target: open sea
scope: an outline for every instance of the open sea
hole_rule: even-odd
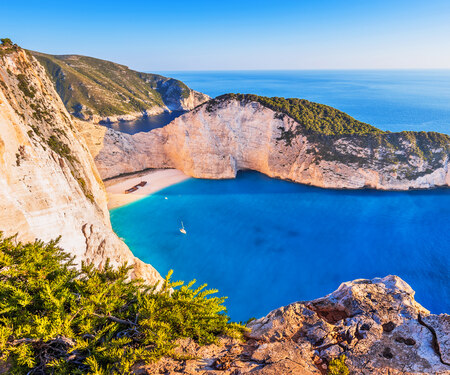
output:
[[[273,309],[300,300],[307,300],[323,296],[335,290],[342,282],[359,278],[370,278],[396,274],[409,283],[416,292],[416,300],[434,313],[450,312],[450,190],[442,189],[426,191],[391,192],[326,190],[272,179],[255,172],[243,172],[234,180],[209,180],[191,179],[165,189],[133,204],[112,210],[111,217],[113,228],[139,258],[152,264],[163,275],[173,268],[175,280],[197,280],[219,290],[219,295],[229,296],[226,305],[232,320],[245,321],[252,317],[261,317]],[[229,92],[253,93],[269,96],[301,97],[338,108],[361,120],[386,130],[418,130],[437,131],[450,134],[450,71],[293,71],[273,72],[161,72],[166,75],[182,80],[192,88],[214,96]],[[178,232],[182,220],[188,235]]]

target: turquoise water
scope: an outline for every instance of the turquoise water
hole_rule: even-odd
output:
[[[187,281],[196,278],[230,297],[227,304],[232,319],[239,320],[263,316],[271,310],[294,301],[320,297],[334,290],[344,281],[396,274],[405,279],[417,292],[417,300],[434,313],[450,312],[450,264],[448,235],[450,227],[450,190],[404,192],[346,191],[324,190],[272,179],[247,171],[234,180],[218,181],[190,180],[174,186],[143,200],[111,212],[113,227],[138,257],[152,264],[163,274],[174,268],[174,278]],[[334,106],[361,120],[387,130],[430,130],[450,133],[450,71],[296,71],[290,72],[165,72],[165,74],[185,81],[190,87],[214,96],[229,92],[247,92],[270,96],[299,97]],[[184,237],[178,230],[182,219],[189,234]]]
[[[325,190],[272,179],[255,172],[239,173],[237,179],[220,181],[191,179],[168,188],[138,202],[111,211],[112,226],[139,258],[154,265],[163,275],[173,268],[175,279],[189,280],[196,278],[200,282],[219,289],[221,294],[228,296],[227,307],[232,318],[241,321],[267,314],[270,310],[294,301],[317,298],[335,290],[342,281],[397,274],[415,288],[417,300],[434,313],[450,312],[450,265],[448,235],[450,228],[450,195],[448,190],[396,192]],[[183,236],[178,230],[182,219],[188,234]]]

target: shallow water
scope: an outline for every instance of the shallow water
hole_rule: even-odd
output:
[[[416,292],[416,299],[433,313],[450,312],[450,264],[448,234],[450,227],[450,190],[394,192],[326,190],[272,179],[254,172],[239,173],[237,180],[206,180],[192,179],[170,187],[143,200],[111,211],[112,224],[119,236],[124,238],[136,256],[156,267],[163,275],[174,268],[174,278],[188,281],[196,277],[200,284],[205,282],[229,298],[226,304],[233,320],[243,320],[267,314],[270,310],[294,301],[317,298],[335,290],[342,281],[396,274],[408,282]],[[182,219],[188,234],[184,236],[178,231]]]

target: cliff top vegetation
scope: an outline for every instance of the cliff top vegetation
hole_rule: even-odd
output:
[[[294,98],[266,97],[250,94],[225,94],[205,103],[207,111],[212,111],[215,107],[228,100],[236,100],[243,103],[256,102],[276,112],[275,117],[282,119],[285,115],[291,118],[298,124],[286,129],[280,128],[281,133],[278,140],[283,141],[290,147],[294,139],[301,134],[308,134],[320,147],[321,157],[336,161],[339,157],[334,148],[333,143],[336,137],[351,137],[356,144],[361,147],[368,147],[372,149],[383,147],[392,152],[394,158],[387,161],[391,163],[396,163],[407,160],[410,156],[414,156],[431,161],[434,166],[438,165],[450,150],[450,135],[434,132],[424,132],[404,131],[396,133],[381,130],[371,125],[359,121],[345,113],[329,106],[308,101],[309,100]],[[397,156],[394,152],[400,149],[410,151]],[[363,158],[360,160],[364,163],[367,159]]]
[[[289,116],[301,125],[304,131],[313,132],[328,135],[361,134],[381,134],[385,132],[371,125],[359,121],[345,113],[329,106],[308,101],[309,100],[295,98],[267,97],[250,94],[226,94],[213,99],[219,102],[230,99],[246,102],[257,102],[268,108],[285,115]]]

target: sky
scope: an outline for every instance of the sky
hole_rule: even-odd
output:
[[[0,36],[10,38],[24,48],[52,54],[81,54],[119,62],[139,71],[219,70],[345,69],[450,69],[450,0],[262,0],[190,1],[168,0],[126,1],[80,0],[75,2],[57,1],[0,0]]]

